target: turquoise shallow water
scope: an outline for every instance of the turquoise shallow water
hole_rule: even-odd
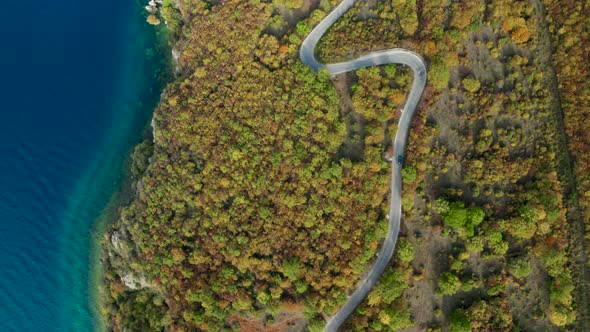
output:
[[[144,22],[142,7],[136,0],[108,0],[97,2],[78,0],[10,0],[4,3],[0,21],[3,36],[0,60],[2,79],[0,85],[0,258],[0,331],[93,331],[93,323],[89,301],[89,278],[90,252],[93,224],[111,195],[118,187],[122,177],[125,158],[134,144],[138,143],[160,94],[163,78],[164,59],[157,47],[156,31]]]

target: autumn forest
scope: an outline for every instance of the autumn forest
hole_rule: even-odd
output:
[[[334,76],[312,70],[299,60],[299,46],[309,33],[339,2],[335,0],[165,0],[150,20],[169,32],[176,72],[154,113],[153,130],[131,154],[131,171],[135,195],[103,236],[104,280],[101,311],[111,331],[322,331],[327,319],[339,309],[372,263],[386,233],[391,166],[387,159],[399,117],[412,81],[412,70],[396,65],[372,67]],[[590,329],[590,275],[587,259],[590,249],[590,63],[585,52],[590,49],[590,2],[568,0],[492,1],[359,0],[322,38],[316,55],[324,63],[349,60],[372,51],[400,47],[419,53],[428,65],[428,80],[410,130],[403,171],[402,229],[394,257],[376,286],[340,330],[347,331],[582,331]]]

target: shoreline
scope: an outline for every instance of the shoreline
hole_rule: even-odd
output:
[[[106,318],[103,313],[104,279],[104,267],[102,261],[103,252],[102,249],[104,236],[110,225],[118,218],[121,208],[127,205],[135,196],[133,185],[134,181],[130,170],[131,160],[131,154],[128,154],[125,159],[123,172],[120,183],[116,191],[111,195],[102,211],[95,221],[90,234],[91,240],[89,258],[90,256],[89,277],[89,301],[93,324],[95,331],[107,331]],[[149,123],[144,129],[143,140],[147,139],[145,132],[150,128]]]
[[[145,111],[149,111],[151,115],[143,127],[140,140],[132,146],[130,150],[126,153],[123,165],[119,172],[120,179],[116,190],[111,194],[102,210],[95,220],[90,231],[89,274],[88,282],[89,292],[88,298],[92,322],[95,331],[109,331],[105,308],[105,286],[103,257],[104,253],[103,247],[105,238],[110,226],[116,222],[122,209],[130,204],[136,196],[136,180],[131,172],[132,156],[135,147],[147,140],[153,141],[153,126],[155,111],[160,105],[161,99],[165,92],[166,84],[174,80],[174,63],[171,51],[173,46],[166,25],[162,24],[158,27],[146,26],[146,29],[154,29],[156,43],[155,48],[163,50],[161,54],[163,65],[160,69],[165,73],[162,80],[155,77],[151,88],[158,91],[151,98],[145,101]],[[137,2],[138,6],[142,7],[141,2]]]

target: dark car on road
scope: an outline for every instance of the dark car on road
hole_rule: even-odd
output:
[[[403,157],[402,155],[398,155],[397,157],[397,161],[399,165],[402,165],[403,161]]]

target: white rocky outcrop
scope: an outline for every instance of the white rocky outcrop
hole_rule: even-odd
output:
[[[114,249],[118,251],[121,249],[120,237],[120,233],[118,231],[114,231],[111,236],[111,242],[113,246]]]
[[[125,259],[129,258],[130,252],[128,241],[127,243],[125,232],[120,230],[116,230],[111,234],[110,241],[113,249],[109,250],[109,255],[115,254]]]
[[[135,276],[130,272],[128,272],[122,276],[121,279],[125,286],[133,290],[141,289],[143,288],[147,288],[151,286],[150,283],[148,283],[144,277],[139,277]]]
[[[174,47],[173,47],[171,51],[174,61],[177,62],[179,61],[181,53],[180,50],[179,50]]]

